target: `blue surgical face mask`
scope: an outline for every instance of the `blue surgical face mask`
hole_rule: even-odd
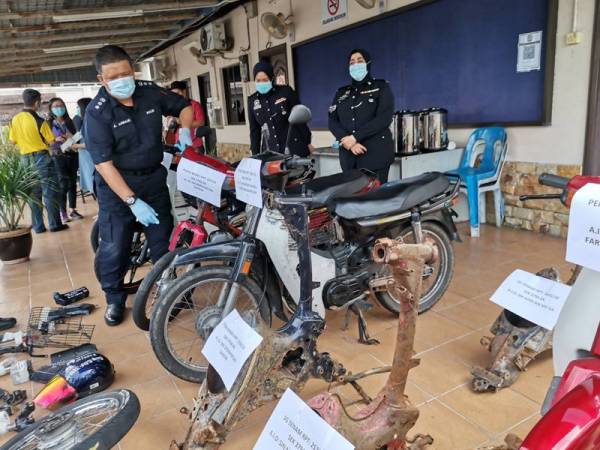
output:
[[[368,72],[366,63],[357,63],[349,66],[349,71],[350,75],[354,80],[359,82],[363,80],[367,75]]]
[[[63,107],[52,107],[51,110],[54,116],[57,117],[61,117],[65,115],[66,111],[67,110]]]
[[[269,92],[272,88],[272,83],[271,81],[268,81],[264,82],[255,82],[255,84],[257,91],[261,94],[265,94]]]
[[[126,99],[131,97],[135,90],[135,81],[133,76],[129,76],[127,77],[119,78],[112,80],[108,81],[108,87],[110,94],[114,97],[118,99]]]

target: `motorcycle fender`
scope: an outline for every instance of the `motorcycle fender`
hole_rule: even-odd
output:
[[[239,253],[242,241],[238,240],[230,240],[216,243],[209,243],[182,251],[177,255],[173,261],[172,265],[176,267],[184,265],[189,265],[198,263],[202,261],[217,258],[219,259],[224,258],[235,260]]]
[[[457,228],[455,223],[453,219],[454,211],[448,208],[442,209],[428,214],[424,214],[421,219],[423,221],[421,222],[430,221],[436,222],[443,227],[449,236],[452,241],[462,242]]]

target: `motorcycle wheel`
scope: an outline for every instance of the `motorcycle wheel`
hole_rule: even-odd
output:
[[[181,251],[188,248],[181,248],[163,255],[153,266],[151,270],[146,275],[140,285],[135,297],[132,309],[132,316],[135,324],[144,331],[148,332],[153,309],[159,298],[163,295],[166,288],[169,283],[190,270],[190,266],[184,266],[177,268],[170,268],[169,266],[177,254]],[[206,264],[227,264],[229,263],[217,260],[211,260],[200,263],[196,267]]]
[[[421,298],[418,307],[418,312],[423,313],[432,307],[440,300],[447,289],[452,279],[455,260],[454,249],[448,234],[438,225],[432,222],[422,222],[422,229],[424,237],[432,239],[438,247],[439,253],[439,261],[431,265],[426,265],[424,271],[423,278],[423,289]],[[387,292],[380,291],[375,293],[378,302],[384,307],[395,314],[399,314],[400,302]],[[410,227],[403,230],[398,237],[402,238],[406,243],[414,243],[415,241],[412,229]]]
[[[205,377],[208,364],[201,351],[207,338],[220,320],[221,310],[216,304],[220,291],[229,281],[232,267],[208,265],[193,270],[176,279],[155,305],[150,324],[150,338],[153,351],[164,368],[177,377],[195,383],[202,383]],[[247,277],[241,284],[235,307],[242,317],[247,318],[245,313],[258,311],[261,319],[268,323],[269,309],[266,294],[252,278]]]
[[[90,449],[107,450],[113,448],[127,433],[135,423],[140,413],[140,404],[136,395],[129,390],[121,389],[113,391],[100,393],[84,398],[62,408],[35,422],[2,446],[0,450],[29,450],[53,448],[59,448],[63,450],[85,450]]]
[[[124,282],[123,287],[125,292],[129,295],[136,293],[140,286],[144,278],[141,268],[147,264],[150,260],[149,250],[145,244],[145,237],[142,231],[136,231],[134,235],[131,248],[130,260],[130,264],[124,276]],[[101,283],[99,269],[98,256],[97,252],[94,261],[94,270],[96,278]],[[99,246],[99,236],[96,241]],[[92,237],[94,232],[92,228]]]

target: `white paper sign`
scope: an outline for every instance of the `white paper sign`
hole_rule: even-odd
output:
[[[62,152],[64,152],[71,148],[73,144],[77,143],[81,140],[81,136],[82,137],[80,132],[78,132],[69,138],[63,143],[62,143],[60,147]]]
[[[260,171],[261,167],[261,160],[250,158],[244,158],[236,168],[234,176],[236,196],[237,199],[247,204],[262,208],[262,195]]]
[[[173,155],[171,153],[165,152],[163,154],[163,160],[161,164],[168,170],[170,170],[171,164],[173,159]]]
[[[219,374],[224,383],[227,390],[231,389],[242,367],[247,359],[258,346],[262,340],[262,337],[242,319],[238,312],[235,309],[223,319],[210,335],[205,345],[202,350],[203,354]]]
[[[541,69],[542,31],[521,34],[519,34],[518,49],[517,72],[527,72]]]
[[[201,199],[216,206],[220,206],[221,202],[221,194],[223,183],[225,179],[225,174],[203,165],[192,161],[188,159],[182,158],[177,169],[177,188],[181,191]]]
[[[557,322],[560,312],[571,290],[570,286],[518,269],[509,275],[491,297],[493,302],[526,319],[548,330],[552,330]]]
[[[336,21],[341,20],[347,17],[347,0],[321,0],[322,25],[327,25],[331,23]]]
[[[351,450],[355,447],[307,405],[292,390],[287,389],[278,403],[255,445],[253,450],[272,450],[276,449],[287,450]]]
[[[600,271],[600,184],[588,183],[576,192],[572,200],[569,221],[569,225],[567,241],[567,252],[566,257],[567,261],[571,262],[596,271]]]

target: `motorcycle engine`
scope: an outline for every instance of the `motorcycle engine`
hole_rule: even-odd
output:
[[[350,301],[363,294],[368,288],[368,284],[372,274],[370,270],[365,269],[357,272],[351,272],[350,274],[342,275],[328,281],[323,288],[323,297],[326,308],[335,307],[341,307]]]

